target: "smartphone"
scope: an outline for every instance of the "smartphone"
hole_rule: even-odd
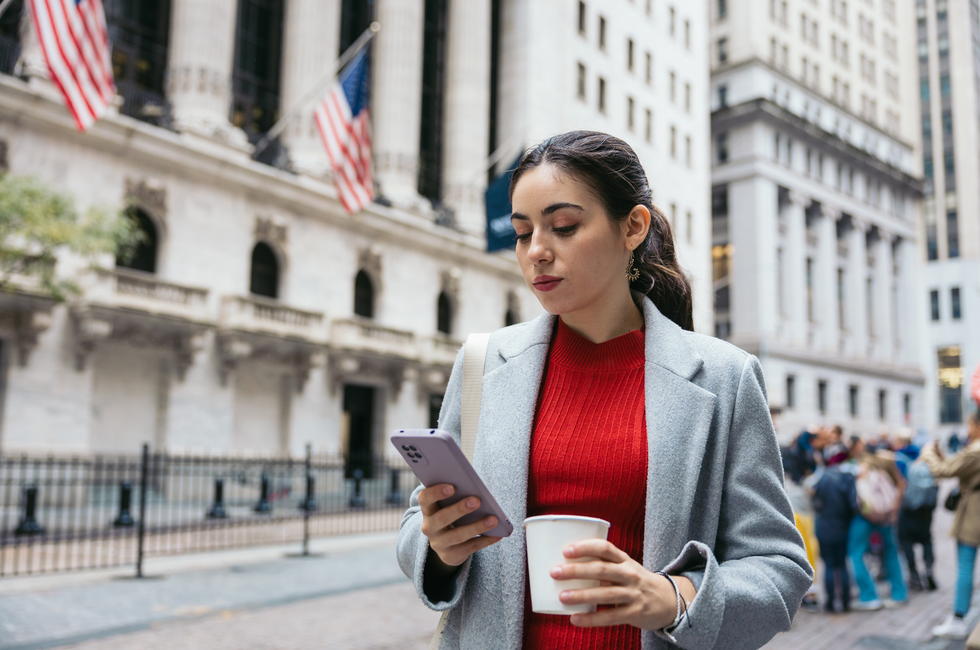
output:
[[[468,497],[477,496],[481,504],[477,510],[460,518],[454,525],[465,525],[492,515],[497,518],[498,525],[482,535],[505,538],[513,533],[513,526],[460,448],[448,432],[437,429],[407,429],[394,432],[390,440],[425,487],[446,483],[456,487],[453,495],[438,502],[441,509]]]

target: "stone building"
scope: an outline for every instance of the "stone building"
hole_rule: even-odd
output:
[[[35,176],[76,198],[79,206],[101,205],[117,209],[127,203],[147,238],[133,259],[89,271],[67,257],[59,262],[59,273],[80,278],[83,294],[59,305],[23,284],[0,296],[0,385],[3,394],[0,446],[4,452],[133,453],[146,441],[156,449],[298,455],[309,442],[316,451],[347,452],[360,464],[386,453],[390,429],[433,425],[456,352],[469,331],[489,331],[540,314],[540,307],[525,285],[512,253],[485,254],[483,194],[489,179],[512,161],[522,147],[569,127],[608,130],[634,143],[650,170],[658,201],[676,219],[681,258],[701,292],[698,325],[709,328],[707,110],[706,21],[697,8],[632,0],[598,4],[517,0],[106,0],[119,101],[89,132],[79,134],[48,77],[19,0],[0,21],[0,143],[8,173]],[[309,107],[299,101],[373,19],[382,27],[371,46],[373,138],[378,199],[361,213],[347,216],[337,200]],[[296,109],[299,116],[269,148],[255,156],[254,146],[280,115]]]
[[[876,435],[883,428],[926,425],[920,341],[924,325],[917,261],[917,201],[921,195],[916,79],[912,78],[912,12],[908,2],[890,0],[874,3],[833,0],[820,4],[802,0],[713,0],[711,7],[711,97],[713,149],[713,251],[716,333],[762,357],[772,405],[782,409],[780,434],[786,439],[810,424],[842,424],[848,434]]]
[[[968,397],[969,376],[980,361],[980,180],[980,56],[980,8],[975,0],[917,0],[915,7],[916,31],[915,51],[917,55],[923,165],[925,180],[919,255],[923,262],[922,288],[929,320],[925,349],[927,423],[944,437],[954,430],[963,435],[966,415],[976,407]]]

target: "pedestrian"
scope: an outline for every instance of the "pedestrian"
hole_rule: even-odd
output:
[[[895,529],[904,491],[904,480],[895,464],[893,451],[880,450],[873,453],[867,452],[860,453],[856,459],[857,471],[856,486],[857,508],[849,528],[847,553],[851,562],[859,592],[859,600],[851,606],[856,610],[871,611],[884,607],[894,608],[907,604],[907,592],[895,538]],[[880,600],[875,585],[864,558],[871,544],[871,536],[877,533],[882,538],[882,566],[891,585],[890,599]]]
[[[612,522],[607,540],[586,540],[565,548],[565,558],[595,558],[590,562],[555,565],[550,574],[555,580],[600,579],[607,584],[597,589],[568,589],[560,595],[564,604],[598,604],[598,611],[565,616],[533,613],[528,596],[524,529],[502,539],[477,536],[497,522],[487,519],[454,528],[453,523],[473,508],[468,498],[441,510],[437,502],[453,489],[445,484],[415,490],[398,538],[398,561],[427,607],[449,611],[439,648],[684,648],[693,650],[759,648],[780,631],[787,630],[812,577],[782,482],[779,454],[757,359],[716,338],[694,334],[690,283],[677,262],[669,219],[653,206],[649,184],[635,152],[624,141],[606,134],[578,131],[552,137],[524,153],[510,181],[517,258],[527,284],[547,313],[532,321],[499,330],[489,337],[474,466],[514,524],[533,514],[573,514],[599,517]],[[460,439],[462,351],[452,372],[440,416],[440,427]]]
[[[912,444],[911,431],[902,431],[896,439],[897,449],[895,453],[896,462],[906,481],[906,487],[899,516],[898,527],[899,544],[906,559],[909,587],[916,591],[938,589],[933,574],[934,557],[931,533],[931,524],[938,497],[938,487],[927,465],[919,458],[920,454],[919,448]],[[915,552],[915,545],[921,545],[924,568],[924,577],[919,574]]]
[[[835,602],[838,598],[836,587],[840,587],[839,598],[842,613],[850,611],[850,580],[846,563],[848,531],[855,509],[856,497],[855,478],[852,472],[842,470],[842,465],[847,459],[847,451],[840,451],[826,459],[826,469],[814,487],[812,501],[816,513],[815,528],[821,558],[824,563],[824,579],[826,598],[823,609],[830,614],[836,611]]]
[[[945,638],[965,638],[968,632],[964,618],[970,608],[973,591],[973,577],[977,548],[980,544],[980,466],[980,413],[975,412],[970,416],[966,447],[956,455],[944,457],[936,442],[929,443],[923,450],[922,457],[935,478],[957,478],[959,482],[959,501],[955,511],[951,535],[957,542],[957,561],[958,569],[953,611],[942,624],[932,629],[934,635]]]

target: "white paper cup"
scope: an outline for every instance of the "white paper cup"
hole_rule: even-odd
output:
[[[587,557],[571,559],[564,557],[563,549],[570,544],[590,539],[606,539],[610,523],[601,519],[581,516],[561,515],[544,515],[524,519],[523,526],[526,531],[526,539],[532,610],[537,613],[564,615],[596,611],[595,605],[588,604],[568,605],[561,602],[558,595],[564,590],[595,588],[600,584],[598,580],[556,580],[550,576],[551,569],[557,565],[574,562],[586,562],[595,559]]]

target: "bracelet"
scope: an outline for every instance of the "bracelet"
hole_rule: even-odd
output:
[[[670,583],[674,590],[677,601],[677,613],[673,622],[669,625],[662,628],[663,632],[672,638],[671,634],[680,624],[686,616],[689,628],[693,627],[688,611],[688,606],[686,601],[683,597],[677,585],[671,576],[662,571],[656,571],[655,574],[665,577]]]

